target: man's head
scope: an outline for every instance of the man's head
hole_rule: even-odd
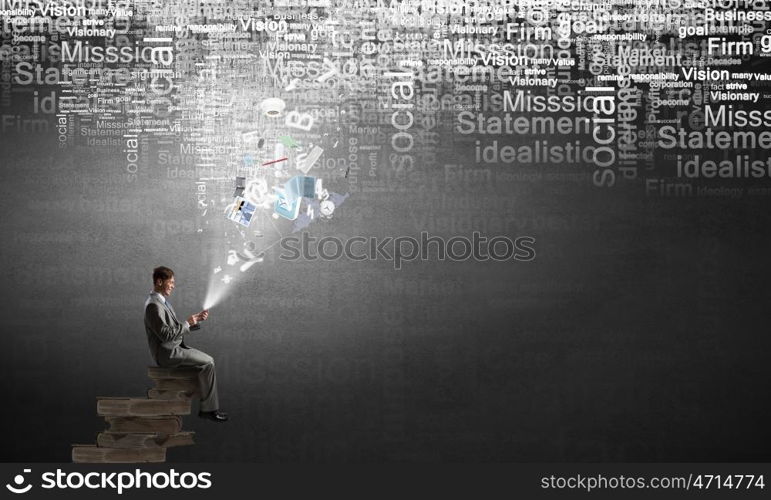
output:
[[[174,272],[170,268],[163,266],[153,269],[153,277],[154,291],[163,295],[166,297],[170,296],[175,287]]]

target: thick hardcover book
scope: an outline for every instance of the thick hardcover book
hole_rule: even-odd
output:
[[[148,389],[148,398],[155,400],[181,400],[186,401],[190,400],[192,396],[192,392],[172,390]]]
[[[93,445],[79,445],[73,445],[72,452],[72,461],[76,463],[130,463],[153,462],[164,462],[166,457],[166,448],[161,447],[151,448],[121,449],[123,448],[104,448]]]
[[[181,417],[175,416],[151,417],[125,417],[109,416],[104,418],[109,425],[108,430],[114,432],[154,432],[168,434],[173,434],[181,431],[182,425],[182,421]]]
[[[148,377],[152,379],[164,379],[168,378],[175,379],[197,379],[200,370],[193,368],[174,368],[152,367],[152,366],[148,368]]]
[[[189,400],[168,400],[137,398],[115,398],[99,397],[97,400],[97,413],[101,416],[154,416],[177,415],[188,415],[191,411],[191,404]]]
[[[165,448],[179,446],[194,445],[194,432],[182,432],[173,434],[151,433],[123,433],[108,431],[98,433],[97,440],[97,446],[105,448],[156,448],[160,447]]]
[[[192,392],[198,392],[198,383],[197,379],[178,379],[167,378],[163,379],[155,379],[155,389],[164,390],[170,390]]]

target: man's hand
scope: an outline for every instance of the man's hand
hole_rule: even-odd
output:
[[[188,325],[193,326],[202,321],[205,321],[208,317],[209,313],[207,309],[200,312],[192,315],[187,319]]]

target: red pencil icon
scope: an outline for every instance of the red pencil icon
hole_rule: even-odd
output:
[[[266,166],[269,165],[283,161],[288,160],[288,157],[284,157],[279,159],[267,162],[262,164],[262,166]]]

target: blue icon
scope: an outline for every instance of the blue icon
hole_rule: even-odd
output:
[[[283,217],[290,220],[295,220],[299,214],[301,202],[303,197],[314,198],[316,178],[305,176],[294,176],[286,182],[283,189],[274,187],[277,197],[274,208],[274,212]]]
[[[301,198],[292,195],[284,189],[274,188],[277,196],[274,208],[275,213],[289,220],[294,220],[298,217],[301,203]]]
[[[233,207],[227,215],[227,218],[244,226],[249,226],[253,215],[257,207],[252,203],[239,196],[235,200]]]

